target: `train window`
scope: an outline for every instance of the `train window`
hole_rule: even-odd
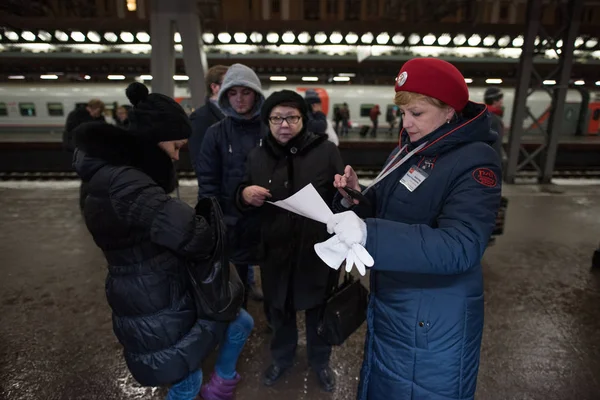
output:
[[[8,114],[8,110],[5,102],[0,102],[0,116],[7,116]]]
[[[376,105],[374,104],[361,104],[360,107],[360,117],[370,117],[370,113],[371,109]]]
[[[58,102],[49,102],[47,103],[48,115],[51,116],[64,116],[64,113],[63,104]]]
[[[36,115],[35,104],[33,103],[27,102],[29,103],[19,103],[19,105],[20,115],[26,117],[35,117]]]

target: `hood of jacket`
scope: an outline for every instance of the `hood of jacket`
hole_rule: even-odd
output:
[[[92,122],[80,125],[74,132],[76,149],[73,161],[73,166],[80,177],[85,181],[90,181],[98,171],[107,166],[128,166],[139,169],[151,178],[168,193],[172,192],[176,186],[175,169],[172,161],[168,155],[155,143],[130,134],[129,131],[106,123]]]
[[[225,76],[224,76],[218,98],[218,104],[223,114],[236,119],[246,119],[234,110],[228,99],[227,93],[229,89],[235,86],[240,86],[247,87],[256,92],[256,97],[254,107],[251,112],[253,117],[259,116],[261,108],[265,100],[260,80],[254,71],[250,68],[242,64],[233,64],[228,70]]]
[[[432,156],[445,153],[456,147],[472,142],[484,142],[491,145],[498,139],[497,133],[491,130],[491,117],[485,105],[471,102],[469,101],[463,110],[462,115],[455,120],[447,124],[444,124],[428,135],[415,142],[411,143],[407,132],[403,129],[401,136],[401,145],[407,145],[407,149],[410,151],[421,144],[427,141],[427,145],[418,153],[427,156]]]

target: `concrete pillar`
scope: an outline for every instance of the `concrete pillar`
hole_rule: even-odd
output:
[[[281,19],[284,20],[289,20],[290,18],[290,0],[281,0],[280,10],[281,12]]]
[[[262,0],[262,20],[267,20],[271,19],[271,0]]]
[[[498,23],[499,19],[500,11],[500,0],[496,0],[493,2],[491,14],[490,23]]]
[[[172,97],[174,94],[174,85],[173,76],[175,71],[174,28],[174,19],[168,3],[158,0],[152,0],[150,20],[150,31],[152,51],[151,52],[151,67],[150,72],[152,76],[152,92],[160,93]]]

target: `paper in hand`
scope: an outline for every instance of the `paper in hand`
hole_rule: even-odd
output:
[[[316,190],[312,184],[308,184],[303,188],[292,196],[286,199],[274,202],[267,201],[269,203],[310,219],[326,224],[329,219],[333,216],[333,212],[331,210]]]

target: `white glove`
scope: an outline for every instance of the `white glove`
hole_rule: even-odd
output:
[[[367,228],[366,224],[362,219],[358,217],[354,211],[347,211],[342,213],[334,214],[327,223],[327,229],[330,234],[335,233],[339,238],[343,242],[350,246],[357,243],[363,246],[366,244],[367,234]]]
[[[337,270],[345,258],[346,262],[346,271],[350,272],[354,264],[363,277],[366,273],[366,266],[371,267],[374,265],[374,261],[370,254],[366,251],[363,246],[359,244],[355,244],[349,247],[344,243],[340,241],[337,235],[334,235],[333,237],[324,242],[315,244],[314,246],[316,254],[331,268]]]

